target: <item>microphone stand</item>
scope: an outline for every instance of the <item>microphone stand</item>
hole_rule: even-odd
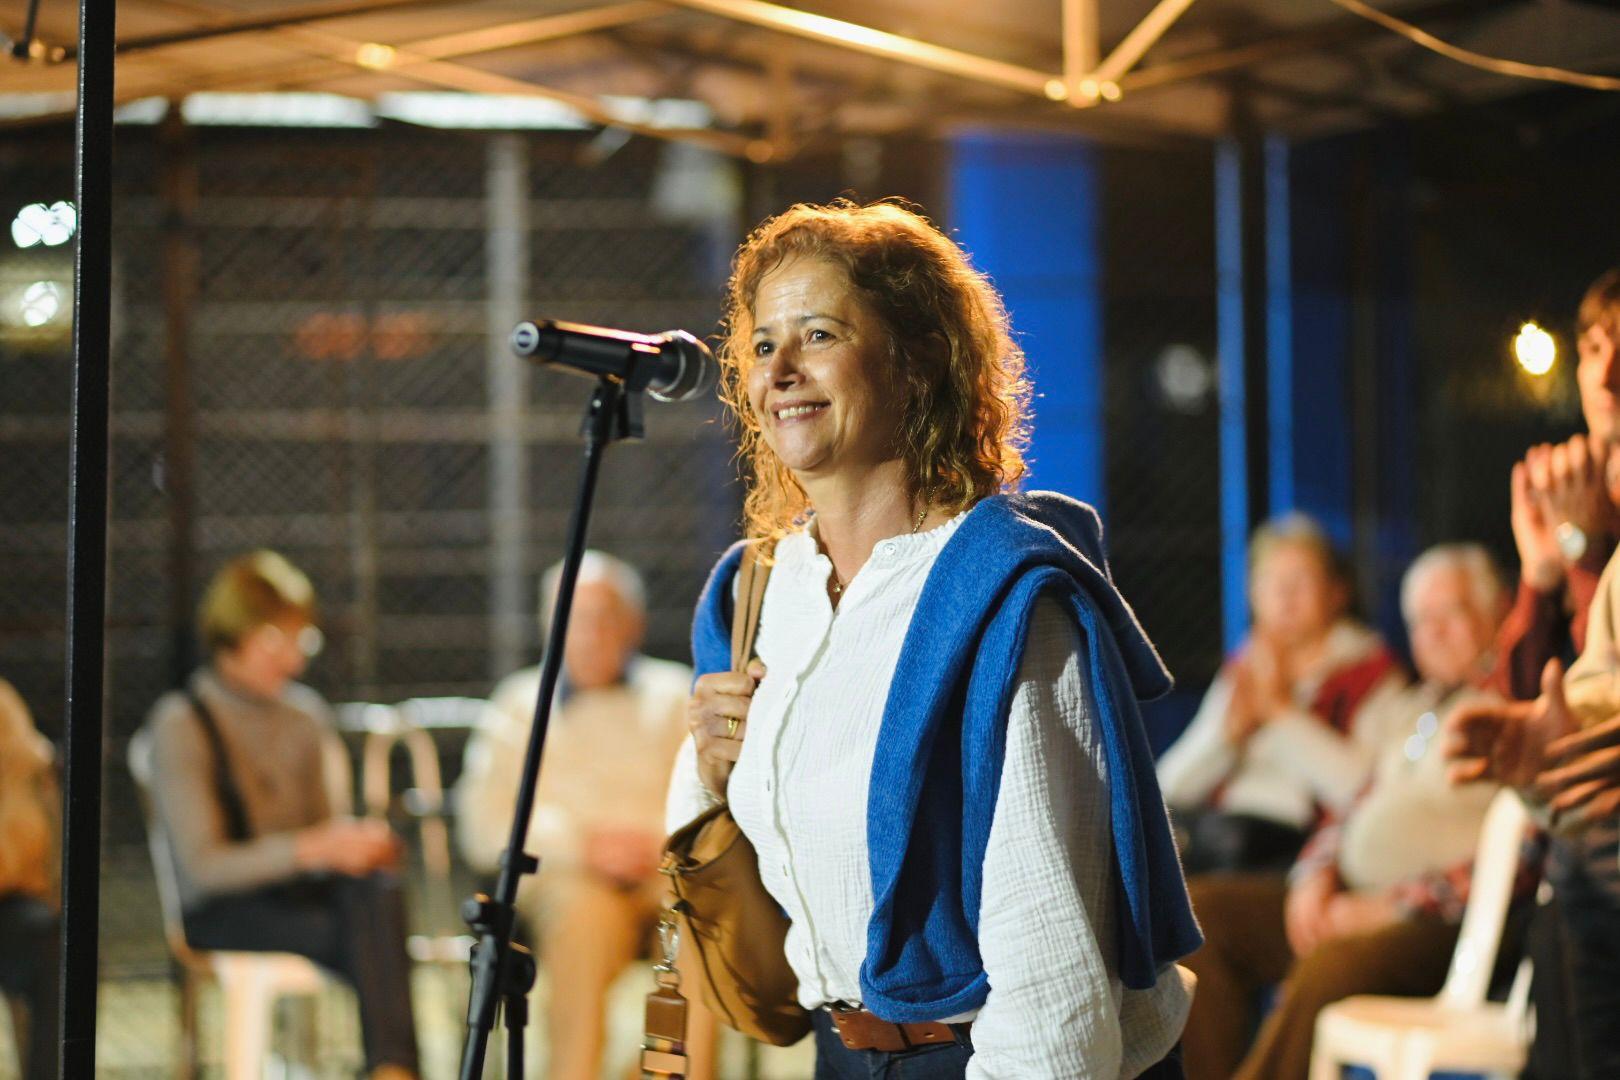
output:
[[[562,661],[567,629],[603,452],[609,443],[644,436],[641,396],[615,377],[600,376],[580,429],[585,441],[585,457],[544,657],[540,685],[508,844],[500,860],[500,870],[493,898],[480,894],[463,904],[463,915],[479,938],[470,961],[472,981],[468,1007],[468,1029],[459,1080],[481,1080],[488,1040],[494,1025],[497,1002],[504,1009],[508,1038],[508,1075],[521,1080],[528,993],[535,982],[535,961],[528,951],[511,943],[515,900],[522,875],[539,871],[539,860],[524,851],[547,731]]]

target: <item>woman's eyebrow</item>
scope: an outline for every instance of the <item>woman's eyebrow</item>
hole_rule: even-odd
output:
[[[822,313],[809,313],[797,317],[789,321],[802,325],[807,322],[818,320],[832,321],[846,327],[853,325],[847,321],[830,314]],[[771,330],[770,324],[756,325],[751,336],[757,337],[762,334],[769,334]]]

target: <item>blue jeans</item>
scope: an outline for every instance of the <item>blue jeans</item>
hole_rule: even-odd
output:
[[[844,1046],[826,1010],[817,1010],[813,1016],[817,1055],[814,1080],[964,1080],[967,1063],[972,1056],[971,1043],[943,1044],[900,1053],[850,1050]],[[1165,1058],[1143,1073],[1137,1080],[1185,1080],[1179,1042]]]
[[[812,1015],[817,1054],[814,1080],[964,1080],[967,1063],[972,1055],[971,1047],[957,1043],[948,1043],[897,1053],[851,1050],[845,1047],[826,1010],[818,1010]]]

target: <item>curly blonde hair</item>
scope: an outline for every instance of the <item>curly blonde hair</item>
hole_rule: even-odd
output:
[[[1012,337],[1005,307],[987,277],[972,267],[965,252],[923,216],[898,199],[861,205],[841,199],[829,205],[799,204],[759,225],[736,253],[727,292],[721,349],[721,395],[739,427],[739,456],[750,473],[744,511],[746,533],[752,537],[780,536],[809,509],[806,493],[765,442],[748,398],[747,375],[751,362],[752,310],[758,287],[768,273],[792,257],[819,258],[839,265],[885,327],[892,380],[902,400],[900,447],[908,490],[925,505],[960,512],[986,496],[1015,487],[1026,471],[1030,392],[1023,353]]]

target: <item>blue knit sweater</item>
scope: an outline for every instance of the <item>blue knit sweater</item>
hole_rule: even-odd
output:
[[[1053,492],[987,498],[971,510],[942,550],[928,576],[896,664],[872,766],[867,815],[869,864],[875,903],[861,975],[864,1007],[891,1022],[930,1021],[982,1006],[990,988],[977,945],[983,865],[1004,762],[1007,719],[1037,598],[1051,596],[1073,614],[1082,642],[1088,689],[1107,762],[1118,909],[1118,972],[1126,988],[1150,989],[1163,966],[1193,952],[1203,942],[1191,911],[1137,704],[1168,692],[1170,676],[1108,573],[1098,516],[1091,507]],[[739,543],[717,563],[699,602],[692,636],[698,674],[729,669],[731,589],[743,546]]]

